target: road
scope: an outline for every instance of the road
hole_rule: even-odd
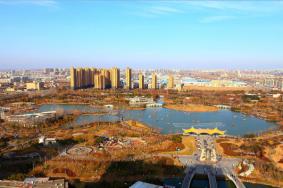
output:
[[[197,150],[193,155],[175,155],[183,165],[187,167],[186,170],[186,175],[183,181],[182,188],[189,188],[191,182],[195,174],[206,174],[209,180],[210,188],[216,188],[217,184],[216,177],[219,176],[225,176],[235,183],[237,188],[243,188],[245,187],[234,172],[233,173],[233,169],[240,161],[240,159],[234,158],[223,158],[215,152],[214,157],[211,151],[215,150],[215,142],[214,137],[210,136],[196,136]],[[204,161],[201,157],[201,155],[204,155]],[[205,154],[201,153],[205,151]],[[215,161],[214,159],[215,156]]]

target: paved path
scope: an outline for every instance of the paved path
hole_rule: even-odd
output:
[[[245,186],[244,185],[233,171],[234,166],[240,162],[240,159],[234,158],[222,158],[218,156],[217,157],[218,161],[214,162],[213,161],[209,161],[210,158],[203,162],[201,161],[200,160],[201,149],[214,149],[215,147],[214,142],[215,144],[214,138],[209,136],[201,136],[196,138],[197,139],[198,147],[199,149],[194,153],[195,154],[190,156],[180,155],[173,155],[177,157],[178,157],[180,162],[185,166],[187,166],[186,173],[186,175],[183,181],[182,188],[189,188],[192,180],[195,174],[202,174],[207,175],[209,180],[210,188],[217,188],[217,184],[216,177],[219,176],[225,176],[230,179],[234,183],[237,188],[245,188]]]
[[[187,171],[189,172],[187,172],[182,184],[182,188],[189,188],[192,180],[196,172],[196,168],[194,167],[191,168]]]
[[[210,188],[217,188],[217,183],[216,178],[214,173],[212,173],[212,172],[209,168],[207,173],[208,177],[210,186]]]
[[[225,175],[235,184],[237,188],[245,188],[244,184],[243,184],[235,173],[229,169],[224,169]]]

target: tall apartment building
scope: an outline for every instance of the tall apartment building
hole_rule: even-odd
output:
[[[120,86],[120,70],[117,68],[115,67],[111,69],[111,87],[115,89],[119,88]]]
[[[139,89],[144,89],[144,75],[141,73],[139,73]]]
[[[105,69],[101,69],[100,72],[101,75],[103,75],[105,80],[104,79],[105,83],[105,90],[107,88],[111,88],[111,72],[109,70]]]
[[[152,79],[151,88],[153,89],[157,89],[157,76],[154,72],[152,75]]]
[[[77,78],[76,75],[76,69],[73,67],[71,67],[70,72],[70,85],[71,89],[76,89]]]
[[[167,88],[169,89],[173,89],[174,87],[174,78],[171,74],[168,78],[168,83]]]
[[[98,70],[95,68],[91,68],[91,73],[90,77],[91,75],[91,81],[93,87],[95,84],[95,74],[97,74]]]
[[[97,72],[94,77],[95,83],[94,85],[96,89],[105,89],[106,87],[105,82],[106,84],[106,80],[104,75],[102,74],[100,73],[102,72]]]
[[[129,68],[127,68],[126,71],[126,87],[127,89],[131,89],[132,85],[131,80],[132,75],[130,74],[132,74],[132,70]]]
[[[96,71],[96,69],[92,68],[93,69],[87,68],[77,68],[71,67],[70,72],[70,87],[73,89],[79,89],[84,88],[93,87],[94,83],[94,78],[93,78]]]

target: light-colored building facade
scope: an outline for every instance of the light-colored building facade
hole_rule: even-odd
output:
[[[94,76],[96,72],[96,69],[94,68],[77,68],[71,67],[70,72],[70,85],[71,89],[77,89],[93,87],[94,85]]]
[[[41,90],[43,87],[43,83],[42,82],[38,82],[34,81],[35,82],[26,83],[26,89],[29,90]]]
[[[104,76],[104,80],[105,84],[104,82],[105,86],[104,89],[109,88],[111,88],[111,72],[109,70],[105,69],[101,69],[100,72],[101,75]]]
[[[126,87],[127,89],[131,89],[132,87],[132,81],[131,83],[132,75],[132,70],[129,68],[127,68],[126,71]]]
[[[105,86],[105,81],[106,83],[105,79],[106,80],[104,75],[100,74],[102,73],[97,72],[95,75],[95,84],[94,84],[96,89],[103,89],[107,88]]]
[[[168,83],[167,88],[169,89],[173,89],[174,87],[174,78],[171,74],[168,78]]]
[[[117,68],[115,67],[111,69],[111,87],[115,89],[119,88],[120,86],[120,70]]]
[[[71,89],[76,89],[77,80],[76,73],[76,69],[73,67],[71,67],[70,70],[70,85]]]
[[[58,115],[56,111],[48,111],[46,112],[34,113],[15,115],[5,116],[5,120],[8,122],[15,123],[20,126],[27,127],[37,127],[38,125],[42,125],[42,123],[45,123],[49,121],[49,120],[53,120],[57,119],[57,118],[62,115]]]
[[[154,72],[152,75],[152,79],[151,88],[153,89],[157,89],[157,76]]]
[[[144,89],[144,75],[141,73],[139,73],[139,89]]]

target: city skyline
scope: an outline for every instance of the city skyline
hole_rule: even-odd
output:
[[[0,55],[1,69],[23,69],[53,67],[66,68],[73,66],[115,67],[141,69],[149,68],[154,69],[162,68],[187,69],[283,69],[283,57],[282,53],[283,45],[283,3],[279,1],[264,1],[258,2],[248,1],[238,2],[204,1],[199,2],[193,1],[170,1],[140,1],[136,2],[116,1],[107,2],[97,1],[93,2],[89,1],[74,2],[49,0],[33,1],[35,0],[21,1],[16,0],[12,1],[0,1],[0,9],[3,15],[0,19],[2,33],[0,37]]]

